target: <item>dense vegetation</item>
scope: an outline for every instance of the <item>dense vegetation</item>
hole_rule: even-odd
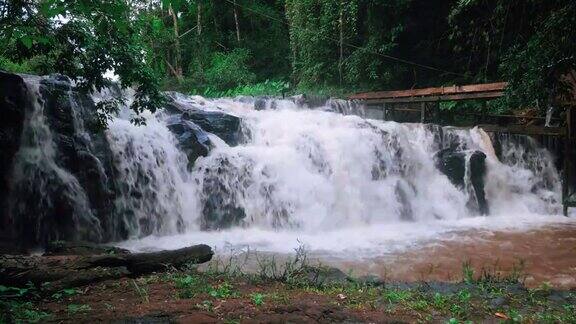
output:
[[[294,91],[324,91],[340,93],[363,90],[419,87],[432,85],[507,80],[512,82],[508,98],[515,105],[544,105],[564,89],[560,76],[574,70],[576,63],[576,2],[569,0],[350,0],[345,1],[331,0],[102,0],[8,0],[0,3],[0,69],[21,72],[41,73],[60,72],[82,80],[86,87],[105,85],[103,74],[112,70],[125,85],[138,85],[140,95],[132,107],[137,111],[152,107],[160,100],[159,89],[171,89],[214,96],[257,93],[281,94],[290,88]]]

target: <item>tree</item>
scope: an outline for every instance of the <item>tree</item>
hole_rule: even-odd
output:
[[[72,0],[68,1],[50,0],[29,1],[25,0],[7,0],[0,5],[0,42],[7,45],[1,55],[14,62],[22,63],[28,61],[35,62],[29,67],[35,72],[43,73],[52,72],[62,73],[76,80],[80,88],[86,91],[100,90],[109,85],[103,74],[112,69],[124,87],[135,86],[136,92],[131,108],[137,115],[146,110],[154,111],[163,100],[157,77],[149,66],[145,58],[146,49],[137,29],[135,8],[144,4],[135,0],[131,3],[119,0]],[[111,102],[101,102],[98,107],[103,125],[117,107]],[[135,118],[134,122],[141,122],[142,118]]]

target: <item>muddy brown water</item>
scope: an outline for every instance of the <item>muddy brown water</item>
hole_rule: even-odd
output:
[[[312,264],[318,262],[324,265],[336,267],[355,277],[370,275],[391,282],[441,281],[446,282],[456,282],[462,280],[464,264],[468,264],[476,276],[486,273],[493,276],[502,276],[518,275],[527,287],[537,287],[543,284],[559,289],[576,289],[576,224],[558,224],[522,232],[512,231],[495,231],[479,230],[456,233],[448,240],[437,240],[425,242],[406,250],[372,258],[351,259],[309,255]],[[215,262],[219,262],[221,267],[227,265],[240,266],[245,272],[256,272],[262,268],[263,259],[268,263],[273,256],[275,263],[284,264],[288,257],[284,255],[257,255],[253,253],[238,255],[232,260],[228,257],[218,257]]]

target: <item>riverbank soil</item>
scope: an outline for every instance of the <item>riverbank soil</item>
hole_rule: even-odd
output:
[[[439,284],[376,286],[350,282],[319,285],[304,281],[285,281],[265,280],[252,276],[232,276],[228,274],[210,274],[187,271],[160,274],[134,279],[122,279],[65,291],[49,296],[39,297],[33,303],[25,304],[11,310],[21,320],[35,319],[41,322],[86,323],[102,322],[137,323],[272,323],[360,322],[373,323],[398,322],[463,322],[469,320],[476,322],[494,322],[502,320],[573,323],[576,319],[576,292],[557,291],[544,287],[530,291],[511,281],[473,281],[456,284]]]
[[[140,277],[116,279],[86,286],[47,293],[40,287],[0,287],[0,323],[21,322],[87,323],[102,322],[131,323],[275,323],[359,322],[374,323],[399,322],[497,322],[502,321],[525,322],[576,323],[576,291],[574,283],[576,236],[575,227],[567,225],[524,232],[483,232],[467,233],[459,239],[433,243],[384,258],[379,262],[338,263],[339,268],[354,267],[355,275],[382,272],[380,280],[373,277],[352,278],[334,268],[316,268],[322,275],[311,275],[310,267],[296,262],[275,268],[269,263],[261,263],[259,271],[238,272],[236,267],[221,263],[219,268],[190,266]]]

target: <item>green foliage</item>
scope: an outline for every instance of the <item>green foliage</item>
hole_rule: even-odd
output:
[[[488,4],[483,1],[470,0],[457,2],[449,16],[451,31],[450,37],[455,52],[461,55],[461,60],[468,73],[477,81],[506,80],[510,82],[507,92],[507,107],[520,107],[524,106],[539,107],[543,110],[559,96],[566,95],[570,90],[568,84],[562,81],[562,76],[576,68],[576,59],[574,55],[575,42],[572,36],[576,31],[576,5],[573,1],[563,0],[536,0],[530,1],[512,0],[499,0]]]
[[[232,297],[234,297],[238,295],[238,293],[234,291],[232,286],[229,282],[225,282],[209,290],[209,295],[215,298],[220,299],[226,299]]]
[[[30,283],[25,287],[13,287],[0,285],[0,296],[22,297],[24,296],[31,295],[36,295],[36,290],[35,286],[31,283]]]
[[[64,289],[60,291],[53,294],[52,297],[53,298],[57,300],[59,300],[63,298],[71,297],[78,294],[82,293],[82,291],[78,289],[74,288],[67,288],[69,289]]]
[[[299,86],[337,85],[376,87],[391,83],[398,72],[404,70],[389,60],[386,56],[391,54],[396,47],[398,38],[403,29],[403,15],[409,2],[404,0],[388,1],[336,1],[286,0],[286,14],[290,27],[290,39],[292,50],[293,77]]]
[[[29,62],[17,63],[12,61],[7,58],[3,57],[0,56],[0,70],[3,70],[14,73],[26,73],[31,72],[31,68],[28,63]]]
[[[42,74],[58,72],[67,75],[78,81],[79,87],[86,91],[99,90],[107,85],[104,73],[110,69],[117,74],[123,86],[127,87],[134,86],[137,91],[131,107],[137,114],[147,110],[154,111],[162,101],[163,97],[159,91],[157,77],[144,60],[145,47],[139,34],[133,17],[136,9],[126,2],[117,0],[95,1],[74,0],[70,1],[46,0],[35,2],[25,2],[18,0],[8,0],[1,5],[0,16],[0,41],[4,46],[1,55],[6,59],[2,65],[18,72],[32,72]]]
[[[413,1],[409,0],[250,0],[220,1],[199,0],[125,1],[46,0],[36,1],[8,0],[0,3],[0,69],[21,73],[45,74],[59,72],[73,77],[84,90],[100,89],[108,84],[102,74],[113,70],[125,87],[133,86],[138,90],[131,107],[135,111],[154,110],[164,101],[159,88],[209,96],[264,95],[281,95],[288,89],[287,82],[266,80],[290,80],[292,91],[343,96],[362,90],[382,90],[433,85],[497,81],[510,81],[506,98],[488,105],[489,112],[502,113],[525,106],[545,108],[570,90],[561,77],[576,68],[574,35],[576,31],[576,2],[569,0],[448,0]],[[100,123],[104,124],[123,102],[114,100],[97,105]],[[482,108],[479,103],[462,104],[442,104],[443,111],[451,115]]]
[[[210,287],[206,281],[202,278],[198,276],[192,275],[187,275],[185,276],[177,276],[173,278],[174,283],[176,288],[179,290],[178,295],[181,298],[192,298],[200,294],[205,293],[209,291]]]
[[[213,98],[222,97],[251,96],[282,96],[289,90],[289,83],[282,81],[271,81],[267,80],[264,82],[240,86],[226,90],[218,91],[211,87],[206,88],[202,91],[191,90],[190,93],[199,94],[205,97]]]
[[[205,71],[205,78],[207,83],[219,90],[222,90],[249,84],[253,82],[256,77],[254,73],[250,71],[248,64],[252,54],[246,49],[239,48],[227,53],[218,52],[214,54],[210,67]]]
[[[90,305],[82,304],[69,304],[67,307],[67,309],[68,313],[72,314],[81,313],[87,312],[92,310],[92,309]]]
[[[264,301],[265,295],[260,293],[254,293],[250,295],[250,296],[252,303],[257,306],[260,306],[264,304]]]
[[[0,300],[0,323],[37,323],[42,322],[49,318],[52,315],[39,309],[31,302],[11,301],[5,302]]]

